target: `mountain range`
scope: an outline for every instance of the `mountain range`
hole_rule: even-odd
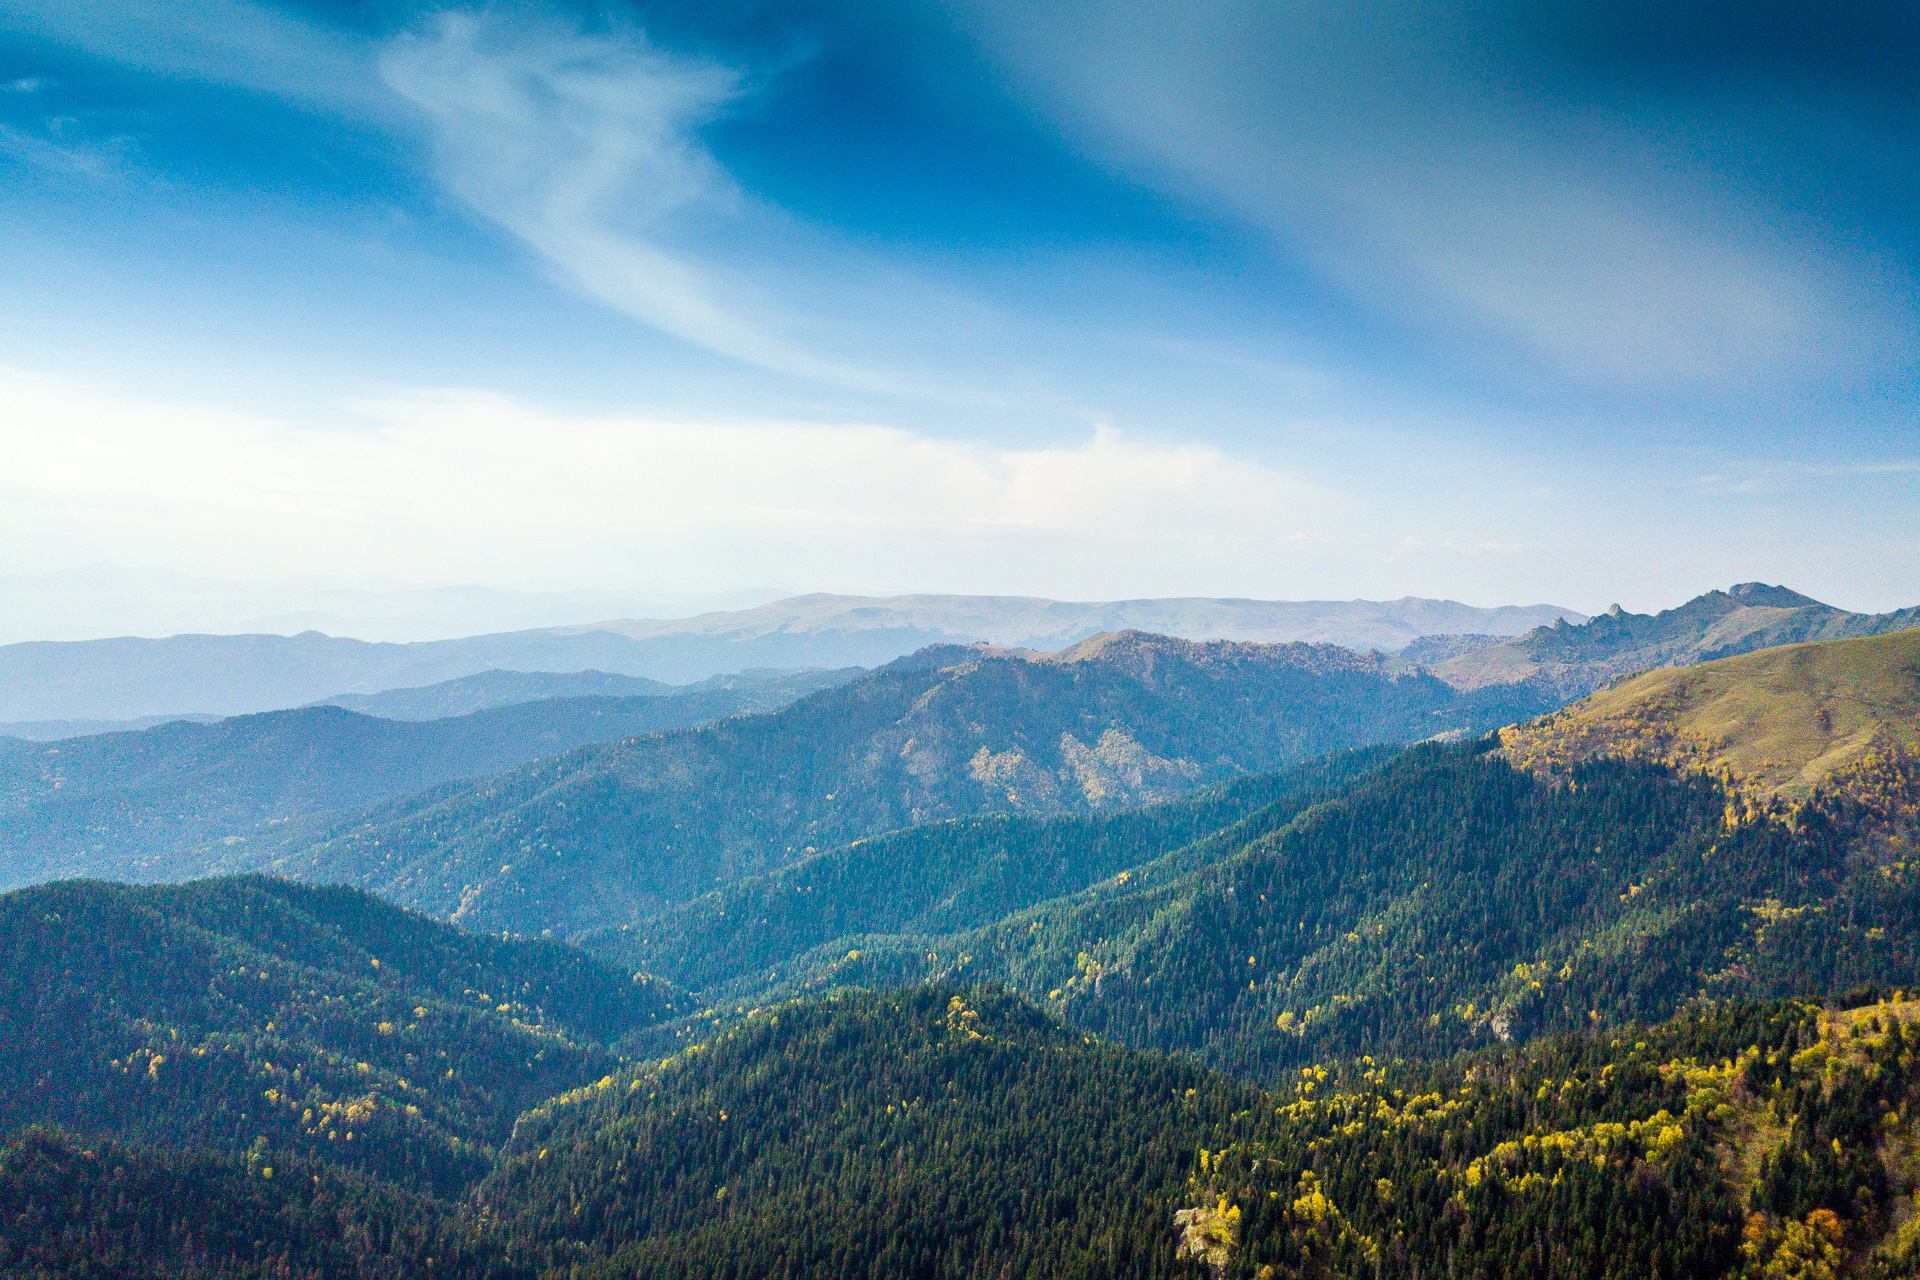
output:
[[[0,895],[0,1116],[0,1265],[22,1274],[578,1277],[1132,1276],[1266,1280],[1279,1277],[1909,1277],[1920,1271],[1913,1189],[1920,1180],[1920,786],[1912,724],[1920,676],[1913,632],[1781,647],[1637,676],[1552,716],[1477,736],[1341,752],[1104,812],[1082,788],[1069,811],[962,815],[841,843],[756,874],[742,858],[725,884],[571,943],[466,933],[348,889],[244,876],[155,889],[68,882]],[[1298,711],[1364,689],[1368,716],[1390,719],[1468,696],[1348,652],[1115,636],[1050,655],[942,649],[767,714],[581,755],[691,737],[721,757],[769,726],[833,761],[913,758],[926,736],[928,776],[884,766],[880,794],[998,755],[994,724],[1021,726],[1029,761],[1057,727],[1078,740],[1104,722],[1167,760],[1206,760],[1174,744],[1309,750]],[[559,797],[619,814],[606,779]],[[734,809],[774,805],[742,768]]]
[[[731,886],[585,942],[615,959],[689,982],[721,1009],[754,1008],[822,989],[990,980],[1102,1035],[1199,1057],[1254,1079],[1331,1056],[1429,1056],[1603,1022],[1660,1021],[1694,1000],[1773,997],[1920,972],[1920,882],[1905,859],[1920,828],[1913,708],[1920,693],[1920,631],[1747,654],[1680,672],[1655,671],[1552,717],[1478,741],[1420,746],[1388,762],[1353,755],[1343,782],[1328,766],[1237,784],[1268,803],[1235,809],[1208,795],[1106,819],[1104,829],[1057,820],[1011,837],[988,822],[927,827],[857,844]],[[1791,813],[1752,803],[1756,785],[1805,776],[1776,749],[1786,725],[1802,725],[1800,758],[1845,761]],[[1718,724],[1713,756],[1673,756],[1674,721]],[[1707,694],[1679,703],[1670,694],[1680,677]],[[1008,866],[1012,848],[1033,851],[1037,867]],[[1671,720],[1618,711],[1666,707]],[[1727,716],[1728,703],[1770,714]],[[657,1035],[693,1035],[699,1020]]]
[[[1204,599],[1073,604],[1016,597],[919,596],[880,598],[815,595],[742,611],[709,613],[688,619],[607,622],[408,643],[376,643],[306,631],[296,635],[184,635],[60,642],[34,641],[0,646],[0,721],[126,720],[134,717],[242,714],[452,680],[491,670],[572,673],[591,670],[676,684],[755,669],[874,667],[934,643],[982,642],[1053,650],[1102,631],[1141,628],[1197,639],[1332,643],[1360,649],[1397,649],[1418,635],[1439,631],[1515,635],[1541,622],[1583,616],[1554,606],[1482,608],[1414,598],[1391,602],[1272,602]]]
[[[365,697],[396,688],[429,686],[496,670],[530,673],[601,673],[679,685],[748,670],[874,667],[932,644],[965,643],[1051,651],[1100,633],[1132,629],[1196,640],[1324,643],[1397,654],[1466,690],[1527,680],[1560,699],[1581,696],[1614,676],[1649,667],[1691,662],[1791,641],[1872,634],[1916,625],[1920,610],[1858,616],[1783,589],[1751,583],[1706,595],[1654,616],[1611,611],[1593,620],[1558,606],[1479,608],[1438,600],[1312,602],[1188,599],[1079,603],[992,596],[801,596],[743,610],[664,620],[621,620],[411,643],[373,643],[309,631],[294,635],[202,635],[0,645],[0,723],[229,715]]]
[[[335,822],[325,842],[253,838],[275,874],[356,884],[404,905],[485,930],[578,932],[623,923],[743,875],[772,870],[816,850],[928,821],[996,810],[1030,813],[1102,810],[1171,798],[1193,788],[1355,746],[1490,729],[1543,709],[1527,690],[1490,689],[1464,694],[1427,675],[1396,675],[1387,659],[1330,646],[1200,643],[1130,632],[1097,637],[1052,654],[939,645],[767,715],[592,747],[467,784],[451,784]]]
[[[1098,633],[1137,630],[1196,640],[1226,639],[1262,643],[1329,643],[1359,650],[1396,650],[1421,635],[1477,631],[1509,637],[1556,620],[1584,621],[1584,615],[1555,605],[1472,607],[1453,601],[1408,597],[1392,601],[1274,601],[1202,598],[1145,599],[1109,602],[1065,602],[1025,597],[934,595],[876,597],[812,594],[773,602],[737,612],[719,612],[677,621],[629,621],[598,623],[595,627],[642,640],[698,636],[741,644],[807,641],[824,644],[870,632],[899,635],[903,654],[936,642],[983,642],[999,646],[1057,650]]]
[[[1653,668],[1683,666],[1790,643],[1882,634],[1920,626],[1920,606],[1883,614],[1854,614],[1819,602],[1784,587],[1751,582],[1697,596],[1679,607],[1652,615],[1626,613],[1617,605],[1580,625],[1553,623],[1507,641],[1478,647],[1432,664],[1433,673],[1461,688],[1470,689],[1527,681],[1566,700],[1586,695],[1615,677]]]
[[[702,724],[774,708],[863,673],[849,671],[796,673],[740,681],[725,679],[661,695],[549,697],[430,720],[390,720],[326,705],[33,744],[0,741],[0,886],[82,875],[138,881],[177,880],[243,865],[249,838],[294,838],[302,818],[357,807],[465,777],[494,773],[580,746]],[[381,695],[414,711],[433,710],[542,688],[554,677],[517,677]]]

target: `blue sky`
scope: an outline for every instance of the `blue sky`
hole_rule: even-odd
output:
[[[773,584],[804,590],[1005,592],[1085,599],[1151,595],[1404,596],[1654,609],[1733,580],[1781,581],[1854,609],[1920,602],[1920,431],[1915,431],[1920,18],[1910,4],[1500,4],[1095,0],[448,6],[0,0],[0,435],[14,461],[0,483],[0,574],[112,561],[228,578],[299,575],[695,593]]]

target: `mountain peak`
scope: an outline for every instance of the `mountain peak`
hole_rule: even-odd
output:
[[[1755,581],[1736,584],[1725,593],[1749,606],[1796,608],[1810,606],[1819,606],[1821,602],[1785,587],[1771,585]]]
[[[1723,590],[1713,589],[1657,614],[1630,613],[1617,605],[1583,624],[1542,626],[1517,639],[1463,653],[1434,666],[1434,674],[1460,688],[1472,689],[1505,682],[1534,681],[1568,698],[1592,693],[1614,676],[1641,670],[1679,666],[1785,644],[1871,635],[1920,626],[1920,607],[1876,616],[1849,613],[1782,586],[1747,581]]]

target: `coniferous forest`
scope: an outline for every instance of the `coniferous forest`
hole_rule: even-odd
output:
[[[1737,767],[1739,742],[1701,737],[1667,686],[1646,706],[1607,693],[1524,730],[1340,751],[1134,805],[962,814],[817,849],[571,938],[468,931],[353,889],[248,874],[163,887],[60,881],[0,896],[0,1274],[30,1276],[747,1278],[957,1277],[1894,1277],[1919,1271],[1920,895],[1913,726],[1895,714],[1770,752],[1800,751],[1829,772],[1786,786]],[[1880,643],[1821,660],[1905,671]],[[1760,687],[1713,666],[1702,686],[1718,698]],[[1773,682],[1763,690],[1774,728],[1796,714]]]

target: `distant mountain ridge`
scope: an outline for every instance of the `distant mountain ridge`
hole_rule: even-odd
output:
[[[711,677],[696,683],[679,685],[594,670],[560,673],[489,670],[427,686],[386,690],[376,694],[342,694],[313,705],[334,705],[375,717],[403,720],[440,719],[548,699],[591,697],[614,698],[696,696],[729,693],[730,714],[742,714],[783,705],[794,697],[865,673],[856,667],[837,670],[815,669],[802,670],[756,669]]]
[[[1422,634],[1471,632],[1516,635],[1541,623],[1585,616],[1554,605],[1484,608],[1410,597],[1398,601],[1298,602],[1196,599],[1082,603],[990,596],[908,596],[881,598],[811,595],[750,609],[675,620],[624,620],[411,643],[375,643],[308,632],[295,635],[193,635],[58,642],[34,641],[0,646],[0,721],[124,720],[185,713],[232,715],[306,705],[320,700],[444,682],[493,669],[565,673],[592,670],[677,684],[758,668],[788,669],[874,667],[932,644],[988,642],[1050,651],[1100,632],[1139,629],[1191,639],[1329,643],[1357,649],[1395,650]]]
[[[137,881],[174,880],[242,867],[236,851],[262,833],[292,834],[291,820],[364,805],[456,780],[508,769],[580,746],[697,725],[778,707],[858,673],[814,672],[761,681],[675,691],[675,696],[549,698],[434,720],[396,721],[324,705],[236,717],[210,724],[185,722],[45,744],[0,743],[0,888],[78,874]]]
[[[296,635],[180,635],[161,639],[127,638],[66,642],[26,642],[0,647],[0,720],[119,719],[190,712],[226,716],[301,707],[343,693],[369,693],[406,686],[422,686],[494,668],[528,671],[602,670],[634,675],[633,641],[603,631],[563,636],[536,631],[407,644],[374,643],[307,632]]]
[[[108,720],[55,720],[0,722],[0,742],[8,738],[29,742],[51,742],[110,733],[134,732],[180,722],[203,724],[213,723],[223,718],[214,714],[184,713]]]
[[[1476,631],[1508,637],[1556,620],[1585,621],[1585,615],[1554,605],[1475,607],[1453,601],[1410,597],[1389,601],[1277,601],[1225,598],[1174,598],[1095,602],[1068,602],[1017,596],[915,595],[868,597],[816,593],[777,601],[750,609],[665,622],[636,620],[595,624],[596,628],[644,640],[675,634],[709,636],[743,642],[775,636],[824,636],[874,630],[918,634],[930,643],[945,639],[1052,651],[1096,634],[1134,630],[1194,640],[1232,640],[1259,643],[1328,643],[1359,650],[1395,650],[1423,635]]]
[[[374,694],[343,693],[311,704],[337,707],[380,718],[400,720],[431,720],[465,715],[484,710],[552,698],[589,697],[664,697],[680,692],[682,687],[640,677],[590,670],[566,673],[528,672],[493,669],[428,685],[385,690]]]
[[[1877,615],[1849,613],[1786,588],[1750,581],[1723,591],[1711,591],[1655,615],[1626,613],[1619,606],[1577,625],[1557,621],[1500,644],[1481,648],[1432,664],[1432,672],[1458,687],[1471,689],[1499,683],[1532,682],[1567,700],[1587,695],[1616,676],[1654,668],[1683,666],[1789,643],[1850,638],[1920,627],[1920,606]]]

